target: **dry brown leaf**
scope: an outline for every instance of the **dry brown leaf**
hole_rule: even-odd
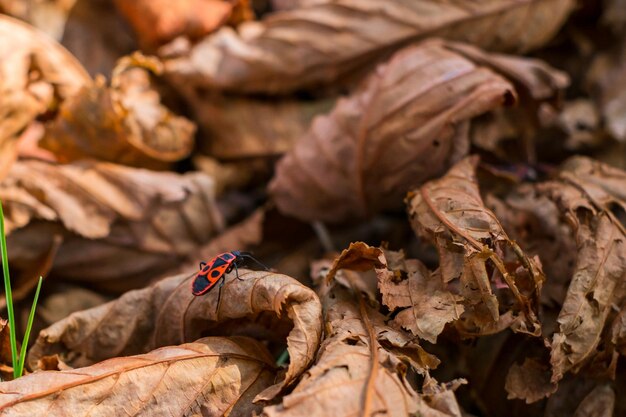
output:
[[[551,373],[549,367],[537,359],[526,358],[523,365],[513,364],[510,369],[506,377],[505,388],[508,394],[507,399],[523,399],[528,404],[538,401],[553,394],[557,389],[557,385],[551,382]]]
[[[17,156],[17,142],[25,130],[34,123],[36,119],[46,113],[55,111],[60,102],[74,94],[84,85],[90,81],[89,76],[78,62],[62,47],[44,34],[21,22],[6,16],[0,15],[0,87],[0,178],[4,177]]]
[[[111,300],[113,297],[108,297],[98,292],[79,287],[80,286],[63,284],[57,291],[51,292],[50,288],[47,288],[42,300],[39,300],[36,312],[38,317],[42,319],[47,327],[63,319],[74,312],[80,311],[101,305]]]
[[[585,360],[593,355],[613,303],[626,273],[626,249],[624,249],[624,235],[620,233],[606,216],[599,216],[595,226],[581,225],[577,230],[578,259],[572,280],[558,318],[559,330],[552,338],[552,348],[553,382],[558,382],[567,371],[580,369]]]
[[[191,91],[187,97],[204,134],[200,136],[199,147],[201,152],[223,160],[229,160],[245,158],[278,156],[290,150],[299,138],[305,134],[314,116],[329,111],[335,99],[323,99],[308,101],[291,99],[277,100],[269,100],[201,94]]]
[[[42,147],[53,152],[60,162],[65,163],[80,159],[93,158],[128,165],[149,168],[164,168],[173,162],[187,157],[193,148],[194,140],[195,126],[185,118],[176,116],[161,104],[159,94],[151,85],[150,74],[160,74],[161,66],[158,60],[136,53],[120,60],[113,72],[110,87],[101,76],[94,82],[85,86],[75,95],[62,104],[58,116],[48,127],[41,143]]]
[[[271,11],[283,11],[296,9],[306,7],[308,7],[324,3],[329,3],[334,0],[270,0],[271,6]]]
[[[263,158],[241,159],[230,161],[219,161],[214,158],[205,156],[199,153],[195,153],[192,158],[192,163],[196,169],[203,172],[214,179],[216,187],[216,196],[224,196],[228,191],[245,189],[248,187],[266,183],[271,176],[273,171],[273,162],[272,158]]]
[[[0,383],[0,416],[13,416],[40,415],[45,412],[49,416],[69,416],[80,417],[102,413],[109,415],[192,416],[192,415],[215,416],[229,415],[236,416],[250,415],[257,407],[253,406],[251,399],[274,381],[273,360],[264,346],[252,339],[239,337],[229,338],[207,337],[188,344],[164,347],[143,355],[112,359],[84,368],[65,371],[48,371],[38,372],[13,381]]]
[[[242,1],[204,0],[178,0],[174,3],[167,0],[139,0],[133,1],[115,0],[114,4],[120,12],[131,24],[143,48],[152,49],[179,36],[185,36],[191,39],[197,39],[214,31],[227,22],[233,11],[233,6]]]
[[[242,221],[226,229],[223,233],[217,236],[208,243],[199,248],[190,258],[195,260],[200,259],[210,259],[218,253],[226,252],[236,248],[240,250],[245,250],[252,246],[260,244],[263,238],[263,227],[266,215],[266,209],[262,207],[253,212],[252,214]],[[194,268],[198,265],[195,263],[187,265],[185,270],[189,270]]]
[[[405,49],[397,54],[386,64],[378,68],[363,86],[348,98],[339,100],[332,113],[316,118],[308,132],[280,162],[270,190],[280,210],[301,219],[335,222],[348,219],[363,218],[383,208],[398,207],[407,190],[442,172],[449,166],[467,154],[469,148],[468,131],[471,118],[500,106],[514,104],[515,93],[511,84],[488,68],[480,66],[447,48],[446,44],[439,41],[432,41]]]
[[[407,379],[407,367],[425,375],[440,362],[435,357],[427,353],[406,334],[385,325],[383,316],[368,306],[362,298],[356,300],[353,293],[343,287],[335,286],[325,302],[326,318],[326,335],[317,357],[315,365],[309,369],[294,390],[282,399],[280,404],[263,408],[263,416],[311,416],[326,415],[331,409],[334,416],[375,415],[398,416],[416,415],[437,417],[462,415],[452,392],[445,389],[425,389],[429,395],[419,394]],[[432,380],[426,387],[433,387]],[[376,355],[375,361],[372,352]]]
[[[254,22],[241,25],[236,32],[229,28],[223,28],[194,47],[187,55],[167,60],[166,70],[176,84],[213,89],[269,93],[286,92],[332,82],[344,75],[367,64],[397,48],[420,39],[436,36],[473,43],[484,48],[509,51],[526,51],[545,44],[560,27],[572,9],[574,2],[570,0],[486,0],[475,2],[430,0],[424,1],[388,0],[382,7],[377,3],[348,0],[338,0],[315,4],[304,8],[273,14],[260,23]]]
[[[568,370],[576,371],[594,354],[609,313],[613,305],[620,305],[626,294],[623,280],[626,275],[626,235],[623,225],[612,210],[626,210],[626,196],[625,192],[626,176],[625,172],[583,157],[577,157],[569,160],[564,164],[559,175],[559,180],[538,185],[539,191],[554,200],[575,232],[578,253],[576,266],[561,310],[558,317],[558,331],[553,335],[551,347],[552,381],[557,383]]]
[[[0,376],[2,380],[7,380],[13,378],[13,374],[12,355],[10,337],[9,324],[7,320],[0,318]]]
[[[606,384],[595,388],[583,399],[574,413],[573,417],[612,417],[614,412],[615,402],[615,394],[612,388]]]
[[[606,128],[613,137],[621,142],[626,142],[626,40],[622,40],[619,44],[610,50],[597,55],[590,67],[588,78],[588,82],[591,86],[594,92],[602,114]]]
[[[400,309],[395,316],[392,323],[409,331],[415,335],[432,343],[436,343],[438,335],[443,331],[446,324],[459,320],[465,309],[463,305],[463,297],[451,291],[445,285],[438,271],[431,273],[424,264],[417,260],[404,258],[404,253],[400,252],[385,251],[386,268],[377,269],[379,289],[382,295],[382,302],[392,311]]]
[[[488,195],[485,201],[494,212],[511,237],[523,247],[526,253],[544,260],[542,267],[548,279],[544,283],[541,294],[541,301],[544,306],[559,309],[562,305],[576,262],[576,242],[570,226],[565,222],[557,205],[545,195],[539,194],[534,184],[522,184],[506,197],[505,201],[500,201],[492,195]],[[554,331],[555,321],[545,315],[542,319],[542,326],[544,334],[548,334]]]
[[[509,238],[492,211],[485,207],[477,183],[475,171],[478,161],[477,157],[468,157],[451,168],[445,176],[426,184],[408,195],[407,202],[411,224],[417,235],[433,243],[439,254],[441,278],[445,284],[458,280],[459,290],[464,299],[465,314],[456,325],[469,334],[487,334],[510,327],[517,332],[539,335],[541,330],[537,317],[538,298],[544,277],[538,262],[530,258]],[[510,292],[499,291],[497,287],[508,288]],[[513,259],[506,258],[507,252],[512,253]]]
[[[345,287],[358,289],[372,300],[377,300],[376,285],[380,291],[383,304],[396,314],[390,324],[403,328],[432,343],[436,343],[437,336],[442,332],[446,324],[459,319],[464,310],[461,302],[463,298],[445,289],[445,285],[438,274],[433,274],[418,260],[404,258],[404,253],[391,251],[369,246],[362,242],[355,242],[342,252],[329,269],[325,279],[329,280],[334,279]],[[375,271],[375,287],[371,285],[372,280],[364,273],[368,271]],[[354,271],[360,271],[360,274],[350,275]]]
[[[117,300],[98,307],[73,314],[41,332],[29,355],[28,361],[31,367],[37,367],[37,360],[57,353],[63,362],[74,367],[86,366],[108,358],[147,352],[158,347],[182,343],[194,340],[205,334],[217,334],[245,332],[245,323],[268,322],[267,328],[272,330],[279,337],[286,337],[290,358],[289,368],[283,379],[260,394],[259,399],[270,399],[307,369],[313,359],[319,345],[322,331],[321,305],[314,292],[288,276],[267,272],[256,272],[239,269],[240,280],[236,279],[234,272],[228,275],[223,289],[218,307],[218,288],[199,298],[191,294],[191,275],[184,274],[162,280],[144,289],[128,292]],[[285,328],[282,324],[291,324]]]
[[[73,0],[74,3],[65,25],[62,35],[61,42],[83,65],[91,75],[95,77],[99,74],[109,75],[120,58],[138,49],[137,41],[133,35],[132,30],[124,19],[116,10],[113,4],[113,0]]]
[[[325,285],[322,289],[322,293],[328,290],[326,286],[334,280],[345,287],[355,289],[367,295],[371,301],[377,300],[377,277],[373,270],[385,267],[385,258],[382,250],[376,247],[371,247],[363,242],[353,242],[336,257],[333,262],[317,261],[314,269],[318,270],[320,273],[326,271],[325,276],[323,281]]]
[[[10,175],[0,184],[0,199],[4,202],[9,245],[9,259],[12,266],[19,270],[33,269],[30,263],[53,245],[56,234],[64,238],[51,271],[51,276],[90,283],[93,288],[122,291],[144,285],[148,281],[176,266],[223,229],[223,220],[216,206],[212,179],[200,173],[184,174],[162,173],[104,163],[88,162],[58,165],[37,161],[20,161],[13,165]]]
[[[616,350],[621,356],[626,356],[626,309],[622,308],[613,321],[610,331],[610,340],[611,350]]]
[[[625,301],[626,251],[624,247],[625,237],[622,213],[626,202],[626,173],[588,158],[574,157],[565,162],[554,180],[532,186],[526,184],[506,199],[511,207],[523,214],[532,214],[535,218],[528,223],[539,221],[539,225],[526,228],[529,241],[537,240],[541,245],[533,248],[551,267],[547,287],[552,299],[545,303],[547,308],[558,307],[558,318],[546,308],[543,319],[544,331],[550,351],[550,361],[535,364],[541,369],[541,378],[536,379],[533,389],[524,388],[519,384],[506,384],[510,397],[524,399],[529,403],[551,395],[567,372],[614,376],[617,357],[621,352],[623,341],[622,331],[623,313],[615,314],[615,309],[622,309]],[[540,375],[525,364],[522,368],[514,365],[506,380],[521,381],[523,376]],[[552,368],[548,378],[544,374],[548,367]],[[562,229],[569,226],[573,235]],[[552,248],[544,251],[540,248],[548,248],[552,240]],[[561,216],[554,213],[555,208]]]

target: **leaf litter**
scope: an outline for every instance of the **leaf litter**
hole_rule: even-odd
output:
[[[5,208],[18,334],[30,310],[29,304],[40,275],[45,275],[24,376],[13,380],[8,324],[0,318],[0,415],[327,416],[616,416],[626,414],[624,359],[626,352],[626,161],[624,111],[624,1],[576,2],[565,0],[403,1],[335,0],[184,0],[171,7],[163,1],[48,1],[25,4],[0,0],[0,198]],[[190,288],[200,262],[235,250],[250,251],[270,270],[241,258],[207,294],[195,297]]]

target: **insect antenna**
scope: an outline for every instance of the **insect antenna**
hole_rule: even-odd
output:
[[[252,260],[253,261],[267,271],[269,271],[269,268],[265,265],[259,261],[249,253],[245,252],[241,252],[240,255],[241,257]]]

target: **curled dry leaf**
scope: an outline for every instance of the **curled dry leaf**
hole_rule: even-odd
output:
[[[23,132],[39,117],[46,113],[55,112],[59,103],[75,93],[84,85],[90,82],[89,76],[75,58],[62,47],[44,34],[21,22],[4,15],[0,15],[0,87],[0,178],[5,176],[17,155],[16,143]]]
[[[567,161],[559,174],[558,180],[538,185],[539,191],[554,200],[575,232],[578,255],[574,273],[557,320],[559,328],[552,338],[551,349],[551,362],[553,369],[552,382],[558,382],[566,371],[579,369],[594,354],[609,313],[613,305],[621,305],[626,295],[624,281],[626,274],[626,234],[622,220],[614,214],[626,211],[626,196],[625,192],[626,172],[583,157],[576,157]]]
[[[41,332],[29,355],[29,365],[36,368],[38,360],[46,356],[57,354],[62,361],[73,367],[85,366],[108,358],[146,352],[159,347],[196,340],[200,335],[228,331],[235,332],[246,327],[242,324],[263,318],[271,323],[268,328],[275,333],[284,328],[281,324],[288,322],[287,331],[277,336],[286,337],[290,360],[289,368],[283,379],[259,395],[260,399],[271,399],[284,387],[293,382],[311,363],[319,345],[322,331],[321,304],[313,291],[288,276],[267,272],[246,271],[239,269],[240,280],[236,279],[234,272],[226,276],[226,281],[222,289],[221,301],[218,305],[219,289],[215,289],[204,296],[196,297],[191,294],[191,276],[184,274],[162,280],[147,288],[128,292],[117,300],[98,307],[73,314]]]
[[[185,55],[167,61],[166,70],[174,82],[181,85],[191,83],[197,87],[244,92],[282,93],[332,82],[338,78],[408,43],[429,37],[437,36],[474,43],[485,48],[511,51],[528,50],[545,44],[559,28],[575,4],[570,0],[489,0],[468,4],[462,1],[445,2],[440,0],[415,1],[395,0],[386,1],[384,7],[367,2],[357,2],[350,0],[318,2],[309,7],[273,14],[263,21],[240,25],[238,33],[227,27],[206,38]]]
[[[445,284],[459,279],[460,293],[464,297],[465,314],[456,325],[469,334],[482,334],[495,332],[508,327],[517,332],[539,335],[541,328],[537,318],[538,298],[544,277],[537,260],[528,258],[514,241],[510,240],[492,211],[485,207],[478,188],[475,172],[478,161],[477,157],[468,157],[457,164],[442,178],[428,183],[408,195],[407,202],[411,224],[417,235],[433,243],[439,254],[441,278]],[[515,256],[511,259],[506,257],[507,251]],[[511,291],[503,292],[498,288],[507,288]],[[502,315],[501,309],[507,309]]]
[[[463,56],[447,48],[446,44],[439,41],[432,41],[404,49],[376,71],[363,86],[346,99],[340,99],[330,114],[316,118],[308,132],[279,163],[270,190],[280,210],[301,219],[334,222],[352,218],[363,218],[381,209],[399,206],[404,195],[411,187],[441,173],[449,166],[467,154],[469,147],[468,132],[471,118],[500,106],[514,104],[515,93],[512,85],[490,69],[477,65]]]
[[[114,0],[115,5],[133,27],[141,45],[145,48],[152,49],[179,36],[183,36],[193,39],[197,39],[219,28],[228,21],[233,13],[248,20],[254,17],[247,0],[236,0],[232,1],[220,0],[179,0],[173,3],[167,0],[140,0],[129,2],[122,0]],[[233,10],[234,8],[243,10]]]
[[[376,288],[377,286],[377,279],[374,269],[384,267],[385,261],[383,253],[381,249],[375,247],[371,247],[363,242],[352,242],[348,248],[343,250],[339,256],[331,263],[324,260],[317,261],[312,269],[320,274],[326,271],[323,283],[327,286],[333,280],[347,288],[351,288],[362,293],[367,295],[373,303],[377,300]],[[326,292],[329,287],[323,287],[322,292]]]
[[[176,116],[161,104],[159,94],[151,84],[151,74],[160,74],[161,66],[158,60],[136,53],[120,60],[113,72],[111,85],[107,86],[103,78],[99,76],[95,82],[85,86],[75,95],[62,104],[58,116],[48,127],[41,146],[53,152],[62,163],[87,158],[93,158],[128,165],[150,168],[165,168],[170,163],[185,158],[193,150],[195,126],[185,118]]]
[[[53,245],[57,234],[64,238],[51,270],[51,276],[90,283],[93,288],[122,291],[140,286],[184,261],[191,252],[206,243],[223,228],[222,218],[216,206],[212,179],[202,174],[192,173],[182,175],[135,169],[106,163],[88,162],[58,165],[37,161],[20,161],[14,164],[9,175],[0,185],[0,198],[5,206],[10,262],[18,270],[27,270],[34,259],[38,258]]]
[[[0,383],[0,416],[15,416],[38,415],[44,412],[49,416],[67,416],[82,417],[106,410],[106,415],[189,416],[193,415],[214,416],[230,415],[237,416],[251,415],[257,407],[252,405],[251,398],[274,381],[273,360],[264,346],[252,339],[239,337],[227,338],[207,337],[188,344],[164,347],[143,355],[111,359],[85,368],[62,371],[45,371],[32,374],[13,381]]]
[[[435,357],[427,353],[405,333],[387,326],[382,315],[367,305],[359,294],[359,300],[346,288],[334,286],[325,302],[326,335],[319,352],[314,366],[307,371],[294,390],[283,398],[280,404],[263,408],[264,417],[281,416],[325,415],[331,409],[334,416],[375,415],[400,416],[414,415],[433,416],[461,416],[461,412],[452,393],[445,389],[431,390],[428,395],[419,394],[407,378],[407,367],[426,376],[429,369],[436,367],[439,362]]]

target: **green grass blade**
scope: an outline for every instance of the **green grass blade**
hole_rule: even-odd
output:
[[[276,362],[277,366],[281,366],[285,364],[289,359],[289,353],[287,349],[283,349],[285,350],[279,355],[279,357]]]
[[[25,362],[25,358],[28,344],[29,338],[31,332],[35,314],[37,304],[42,284],[43,278],[40,276],[29,315],[26,330],[24,335],[24,339],[21,348],[20,355],[18,365],[18,378],[22,376]]]
[[[5,224],[2,204],[0,200],[0,247],[4,281],[6,302],[8,316],[10,329],[10,341],[14,378],[17,378],[17,366],[18,362],[16,336],[16,326],[14,314],[13,303],[10,279],[5,231]]]

